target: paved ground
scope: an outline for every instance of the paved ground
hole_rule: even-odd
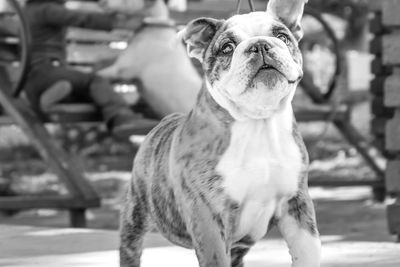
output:
[[[116,230],[109,231],[65,228],[68,220],[67,214],[44,210],[39,212],[34,216],[30,213],[23,213],[10,217],[0,217],[0,266],[11,267],[106,267],[118,266],[118,262],[116,249],[118,245],[118,236]],[[359,188],[338,188],[332,189],[312,188],[310,192],[315,202],[319,227],[322,234],[323,248],[323,267],[354,267],[358,266],[367,267],[400,267],[400,244],[395,242],[395,237],[388,235],[385,214],[385,205],[370,202],[370,188]],[[143,267],[168,266],[179,267],[197,267],[193,251],[182,249],[171,245],[159,235],[151,234],[146,242],[146,248],[143,258]],[[246,267],[257,267],[266,266],[277,267],[290,266],[290,259],[285,245],[276,231],[272,231],[267,239],[257,244],[246,258],[247,263]],[[116,210],[108,210],[104,209],[100,211],[90,210],[89,226],[94,227],[117,229],[118,215]],[[34,224],[37,226],[23,226]]]
[[[400,267],[400,244],[394,242],[395,238],[387,233],[385,214],[385,205],[370,202],[369,188],[339,188],[333,189],[311,188],[311,194],[316,205],[317,215],[323,243],[323,262],[322,267],[354,267],[358,266],[367,267]],[[19,217],[1,218],[0,231],[0,266],[11,267],[68,267],[72,266],[85,267],[118,267],[117,251],[118,243],[118,235],[116,230],[108,231],[103,230],[75,229],[65,228],[66,214],[47,217],[39,215],[36,220],[30,214]],[[146,248],[142,259],[144,267],[164,266],[169,267],[193,267],[198,266],[193,251],[179,248],[172,245],[159,235],[150,233],[146,241]],[[284,243],[276,231],[272,231],[268,239],[258,242],[246,259],[246,267],[259,267],[266,266],[277,267],[290,266],[290,258]],[[89,225],[102,221],[116,221],[111,228],[116,229],[117,214],[109,211],[102,214],[92,213]],[[15,225],[34,223],[47,227]]]
[[[0,225],[0,266],[9,267],[67,267],[72,266],[87,267],[91,266],[102,267],[111,267],[118,266],[118,261],[116,248],[118,244],[116,231],[93,230],[61,228],[46,228],[23,226]],[[367,267],[371,266],[388,267],[400,267],[400,245],[392,242],[359,242],[345,241],[339,236],[323,236],[323,267],[347,267],[354,267],[358,266]],[[142,259],[143,267],[163,266],[168,267],[193,267],[197,266],[194,251],[179,248],[171,245],[160,236],[156,234],[149,234],[146,243],[146,248]],[[258,243],[246,258],[246,267],[254,267],[269,266],[273,267],[290,266],[290,259],[284,242],[278,238],[272,238]]]

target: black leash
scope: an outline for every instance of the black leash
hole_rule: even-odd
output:
[[[255,12],[256,11],[255,8],[253,0],[248,0],[248,4],[251,12]],[[239,0],[237,1],[236,10],[236,14],[240,14],[241,8],[241,2],[243,1]]]

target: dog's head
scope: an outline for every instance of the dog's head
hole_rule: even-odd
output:
[[[296,87],[302,76],[302,57],[298,47],[298,43],[302,36],[302,30],[300,22],[306,0],[270,0],[266,12],[255,12],[247,14],[234,16],[225,21],[208,18],[197,19],[188,24],[182,35],[183,39],[186,44],[189,55],[196,58],[202,62],[208,90],[217,103],[224,108],[237,120],[267,118],[291,101]]]

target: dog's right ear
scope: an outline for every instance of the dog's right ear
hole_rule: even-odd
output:
[[[224,20],[219,20],[211,18],[200,18],[190,22],[179,34],[186,45],[189,57],[197,58],[201,63],[203,60],[204,53],[213,38],[215,34],[222,25]]]

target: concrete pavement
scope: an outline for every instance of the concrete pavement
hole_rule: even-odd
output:
[[[0,266],[9,267],[77,267],[118,267],[118,254],[116,249],[118,245],[118,233],[113,231],[61,228],[46,228],[23,226],[0,225]],[[323,267],[357,267],[400,267],[400,244],[389,242],[363,242],[346,241],[340,236],[322,236],[323,246]],[[180,248],[172,245],[158,234],[148,234],[145,244],[145,249],[142,260],[142,267],[149,267],[162,266],[169,267],[197,267],[194,251]],[[279,267],[290,266],[290,259],[284,241],[278,238],[273,238],[258,242],[245,259],[247,267],[257,267],[266,266]]]

